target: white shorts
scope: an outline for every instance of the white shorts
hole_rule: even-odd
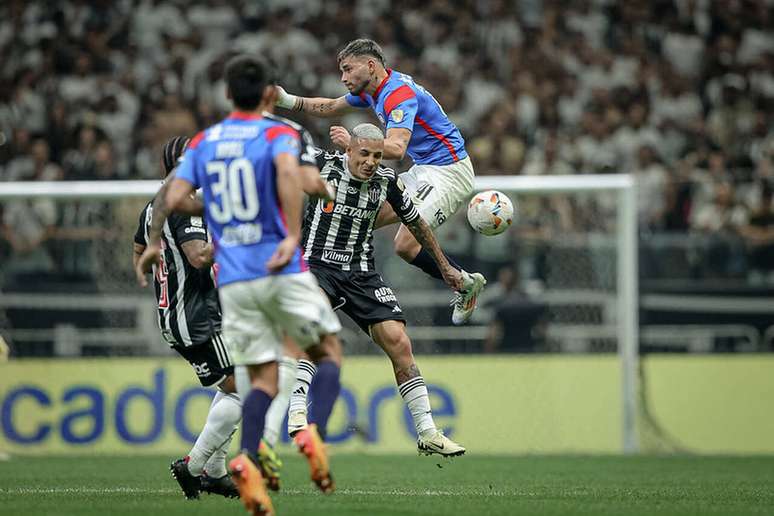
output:
[[[288,334],[303,348],[319,342],[321,336],[339,332],[342,326],[311,272],[272,276],[249,281],[232,283],[218,288],[223,314],[223,337],[235,365],[260,364],[279,360],[283,354],[283,335]]]
[[[421,216],[432,228],[436,228],[445,222],[447,218],[454,214],[461,205],[466,205],[474,187],[474,172],[470,157],[448,165],[415,165],[400,176],[407,189],[411,194]]]

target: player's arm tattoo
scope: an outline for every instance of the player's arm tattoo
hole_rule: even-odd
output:
[[[160,240],[164,224],[168,218],[171,211],[166,200],[166,194],[169,188],[169,185],[174,177],[174,171],[164,183],[154,198],[152,205],[152,212],[148,238],[148,243],[158,243]]]
[[[438,265],[441,270],[446,270],[447,267],[451,267],[438,242],[432,230],[425,220],[420,216],[414,221],[406,225],[421,246],[429,252]]]
[[[214,250],[212,244],[205,240],[195,240],[187,241],[181,244],[181,248],[186,256],[187,260],[194,268],[199,269],[211,266],[214,260]]]
[[[409,380],[421,376],[421,374],[416,364],[412,363],[409,367],[405,368],[398,368],[394,371],[397,384],[401,385]]]
[[[331,117],[348,110],[349,105],[343,97],[335,99],[325,98],[307,98],[298,96],[293,109],[297,111],[306,112],[321,117]]]

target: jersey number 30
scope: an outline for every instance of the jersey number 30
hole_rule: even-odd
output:
[[[246,222],[255,220],[260,208],[253,164],[247,158],[237,158],[228,163],[221,161],[211,161],[206,163],[206,171],[208,175],[215,176],[211,184],[213,198],[220,198],[220,202],[213,200],[209,205],[210,214],[215,221],[221,224],[227,224],[233,219]]]

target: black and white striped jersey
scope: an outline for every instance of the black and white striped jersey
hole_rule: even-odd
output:
[[[162,249],[161,266],[153,266],[153,279],[158,308],[158,325],[165,340],[171,345],[191,346],[204,343],[211,339],[221,329],[221,313],[214,275],[212,267],[196,269],[188,261],[181,247],[183,243],[193,240],[208,240],[206,224],[201,217],[190,217],[172,213],[164,224],[161,240]],[[139,218],[139,224],[134,240],[137,244],[147,246],[152,213],[152,203],[148,203]]]
[[[335,187],[337,193],[334,201],[324,201],[320,199],[310,202],[305,212],[302,245],[305,259],[312,265],[322,263],[337,266],[346,271],[373,271],[373,228],[377,214],[385,201],[389,203],[404,223],[409,224],[417,220],[420,216],[410,196],[394,170],[381,166],[369,180],[359,180],[351,175],[346,153],[317,151],[317,164],[323,178]]]

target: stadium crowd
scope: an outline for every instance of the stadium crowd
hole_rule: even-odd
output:
[[[218,120],[228,106],[221,74],[225,60],[237,50],[268,54],[281,70],[282,84],[295,94],[343,95],[335,55],[345,41],[364,35],[381,42],[390,63],[430,89],[463,133],[478,174],[552,174],[633,172],[639,185],[638,208],[642,231],[734,235],[764,254],[755,259],[764,262],[774,241],[771,187],[774,176],[774,2],[767,0],[560,1],[556,0],[359,0],[355,2],[312,0],[226,1],[118,0],[44,2],[9,0],[0,5],[0,181],[157,178],[159,146],[174,134],[192,134]],[[37,247],[65,215],[43,201],[6,205],[3,216],[4,239],[17,251]],[[590,223],[581,203],[555,204],[566,230]],[[299,117],[325,145],[330,121]],[[721,272],[733,273],[737,262],[723,254]],[[343,121],[350,126],[361,119],[354,116]]]

